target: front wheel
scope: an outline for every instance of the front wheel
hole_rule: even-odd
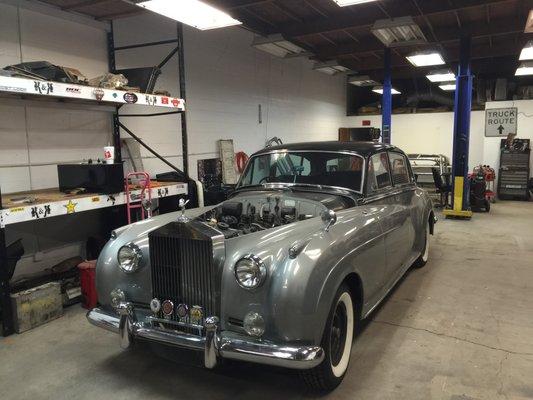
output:
[[[421,268],[425,266],[429,258],[430,237],[431,235],[430,226],[430,222],[428,221],[426,225],[425,233],[425,239],[424,248],[422,253],[413,264],[413,267],[417,268]]]
[[[336,388],[342,381],[347,371],[350,359],[355,323],[355,306],[349,289],[347,285],[343,284],[338,290],[330,311],[323,336],[322,344],[325,354],[324,361],[318,366],[310,370],[302,371],[302,377],[305,383],[311,388],[315,390],[326,391],[330,391]]]

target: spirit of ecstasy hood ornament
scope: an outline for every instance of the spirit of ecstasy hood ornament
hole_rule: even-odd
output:
[[[181,210],[181,214],[178,216],[177,221],[178,222],[183,223],[187,223],[190,219],[185,215],[185,211],[187,203],[189,203],[189,200],[185,200],[184,198],[180,198],[179,201],[178,205]]]

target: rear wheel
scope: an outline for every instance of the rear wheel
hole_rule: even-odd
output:
[[[425,266],[429,258],[430,237],[431,235],[430,226],[430,222],[428,221],[426,225],[425,234],[425,239],[424,250],[414,263],[413,266],[416,268],[421,268]]]
[[[355,306],[349,289],[347,285],[343,284],[338,290],[327,320],[325,331],[323,335],[322,344],[325,353],[325,357],[322,363],[313,369],[302,372],[302,377],[307,385],[314,390],[326,391],[330,391],[336,388],[342,381],[347,371],[350,359],[355,323]]]
[[[486,199],[484,203],[484,207],[486,212],[490,212],[491,205],[489,200]]]

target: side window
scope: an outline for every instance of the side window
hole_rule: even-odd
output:
[[[391,186],[391,180],[387,153],[383,152],[378,154],[373,155],[370,159],[367,176],[367,193],[370,194],[378,190]]]
[[[392,176],[394,185],[400,185],[405,184],[411,182],[407,161],[404,155],[398,153],[390,152],[389,154],[392,171]]]

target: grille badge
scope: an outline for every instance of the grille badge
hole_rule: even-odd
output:
[[[198,306],[192,306],[191,310],[190,311],[190,323],[193,324],[197,325],[201,325],[203,317],[203,311],[202,307]]]
[[[181,323],[182,322],[187,322],[187,319],[189,315],[189,306],[186,304],[182,304],[184,303],[177,305],[176,310],[177,315],[179,318]]]
[[[161,309],[161,303],[157,298],[153,298],[150,303],[150,307],[152,311],[152,312],[157,314]]]
[[[173,302],[169,300],[165,300],[162,304],[161,306],[163,314],[165,317],[169,317],[173,314],[174,310],[174,306]]]

